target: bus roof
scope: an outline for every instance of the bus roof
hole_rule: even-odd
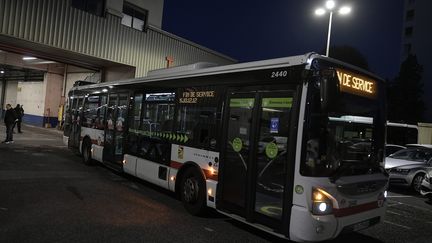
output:
[[[337,64],[342,65],[380,80],[382,79],[367,71],[335,59],[323,56],[313,52],[300,55],[266,60],[250,62],[219,66],[215,66],[210,63],[199,63],[165,69],[161,69],[150,71],[149,76],[137,78],[93,84],[73,87],[71,90],[78,90],[95,88],[107,86],[112,86],[125,85],[158,81],[168,79],[190,77],[202,76],[237,72],[244,71],[250,71],[263,69],[302,65],[306,65],[306,69],[309,69],[313,59],[324,59]]]

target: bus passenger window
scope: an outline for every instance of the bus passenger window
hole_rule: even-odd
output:
[[[204,107],[198,106],[186,105],[179,108],[178,123],[178,128],[177,132],[186,135],[188,138],[188,143],[204,148],[212,149],[216,149],[217,137],[217,107]]]
[[[85,99],[85,103],[83,109],[83,117],[82,126],[90,128],[94,128],[98,129],[97,125],[99,121],[100,110],[102,97],[98,96],[90,96]]]
[[[167,164],[170,160],[170,144],[165,135],[172,132],[174,113],[174,93],[149,93],[145,95],[136,95],[134,99],[135,103],[133,109],[133,119],[130,118],[129,140],[131,152],[141,157],[158,163]]]

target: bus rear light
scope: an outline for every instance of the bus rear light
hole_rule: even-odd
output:
[[[312,213],[315,215],[325,215],[330,214],[333,212],[333,208],[332,197],[330,194],[323,190],[318,188],[314,188],[312,191]]]
[[[212,188],[209,188],[208,191],[207,191],[209,196],[212,196]]]
[[[171,181],[175,181],[175,176],[171,176],[170,179]]]
[[[126,163],[126,159],[125,159],[122,161],[124,166]]]

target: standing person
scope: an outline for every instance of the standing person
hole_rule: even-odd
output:
[[[16,123],[17,127],[18,133],[22,133],[21,129],[21,125],[23,114],[24,116],[24,111],[21,105],[19,104],[17,104],[17,105],[14,109],[17,121]]]
[[[14,110],[10,104],[7,104],[6,106],[6,110],[4,120],[4,122],[6,126],[6,140],[2,143],[10,144],[8,143],[13,143],[13,127],[15,123],[16,119]]]

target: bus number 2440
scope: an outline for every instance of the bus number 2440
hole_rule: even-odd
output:
[[[287,73],[288,75],[287,71],[275,71],[271,73],[271,78],[274,78],[287,77]]]

